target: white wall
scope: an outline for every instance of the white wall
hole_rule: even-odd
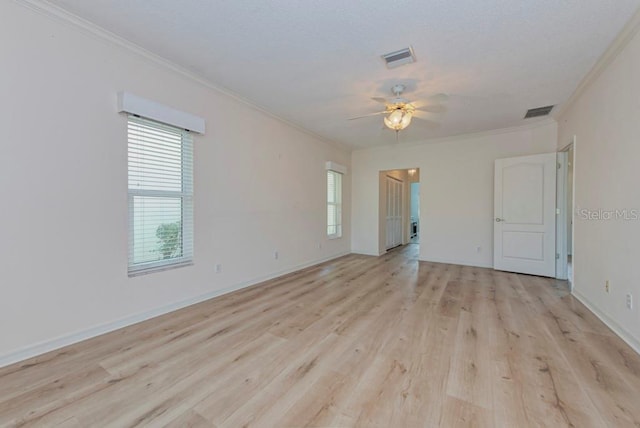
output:
[[[557,128],[554,121],[550,120],[531,127],[458,137],[419,145],[407,146],[400,144],[384,147],[356,151],[352,153],[352,252],[375,255],[380,254],[378,230],[378,175],[381,170],[420,168],[420,260],[479,266],[492,266],[493,216],[493,180],[495,159],[556,151]],[[477,246],[481,246],[481,252],[476,251]]]
[[[638,98],[640,91],[640,37],[637,33],[596,79],[591,81],[559,119],[559,147],[567,145],[576,135],[574,186],[576,209],[589,210],[640,210],[640,183],[638,170],[640,165],[640,120]],[[574,293],[640,352],[640,262],[640,220],[626,220],[622,218],[606,220],[587,220],[578,215],[574,219]],[[632,293],[635,299],[633,311],[626,308],[626,293]],[[605,293],[605,280],[610,280],[610,293]]]
[[[350,165],[350,154],[143,56],[64,21],[6,0],[0,3],[0,82],[2,129],[0,165],[0,223],[2,227],[0,282],[0,365],[191,302],[349,252],[350,178],[344,179],[344,239],[326,240],[326,160]],[[207,135],[195,137],[195,266],[132,278],[127,278],[127,162],[126,117],[116,113],[116,93],[121,89],[206,118]],[[214,264],[222,263],[222,273],[214,274]],[[280,258],[275,261],[273,251],[279,250]]]

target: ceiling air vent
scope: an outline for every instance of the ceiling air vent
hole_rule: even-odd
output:
[[[551,105],[549,106],[541,107],[530,109],[527,111],[524,117],[525,119],[530,118],[545,116],[549,114],[553,108],[555,106]]]
[[[403,49],[382,55],[381,57],[385,62],[386,66],[390,69],[398,67],[402,65],[412,63],[416,61],[416,59],[412,47],[407,48]]]

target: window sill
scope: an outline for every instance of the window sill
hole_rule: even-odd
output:
[[[170,270],[193,265],[193,260],[185,260],[169,264],[165,264],[147,267],[143,267],[137,268],[128,271],[128,277],[133,277],[140,276],[163,271]]]

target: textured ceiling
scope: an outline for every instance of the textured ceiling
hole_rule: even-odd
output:
[[[369,98],[391,96],[390,88],[398,82],[408,86],[405,96],[411,100],[426,100],[431,94],[449,93],[446,112],[433,117],[440,122],[436,125],[415,119],[408,129],[400,133],[399,144],[460,134],[523,125],[540,119],[522,120],[527,108],[564,103],[640,5],[640,0],[309,0],[214,1],[210,0],[51,0],[54,4],[181,66],[281,117],[327,139],[359,148],[395,143],[394,132],[382,129],[382,116],[350,121],[346,119],[381,110],[381,105]],[[391,70],[386,69],[379,55],[413,45],[418,62]]]

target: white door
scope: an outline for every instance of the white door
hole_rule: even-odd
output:
[[[556,179],[556,153],[495,160],[494,198],[494,269],[551,277],[555,277],[555,201]]]
[[[386,180],[387,199],[386,210],[386,249],[394,248],[402,244],[402,182],[387,175]]]

